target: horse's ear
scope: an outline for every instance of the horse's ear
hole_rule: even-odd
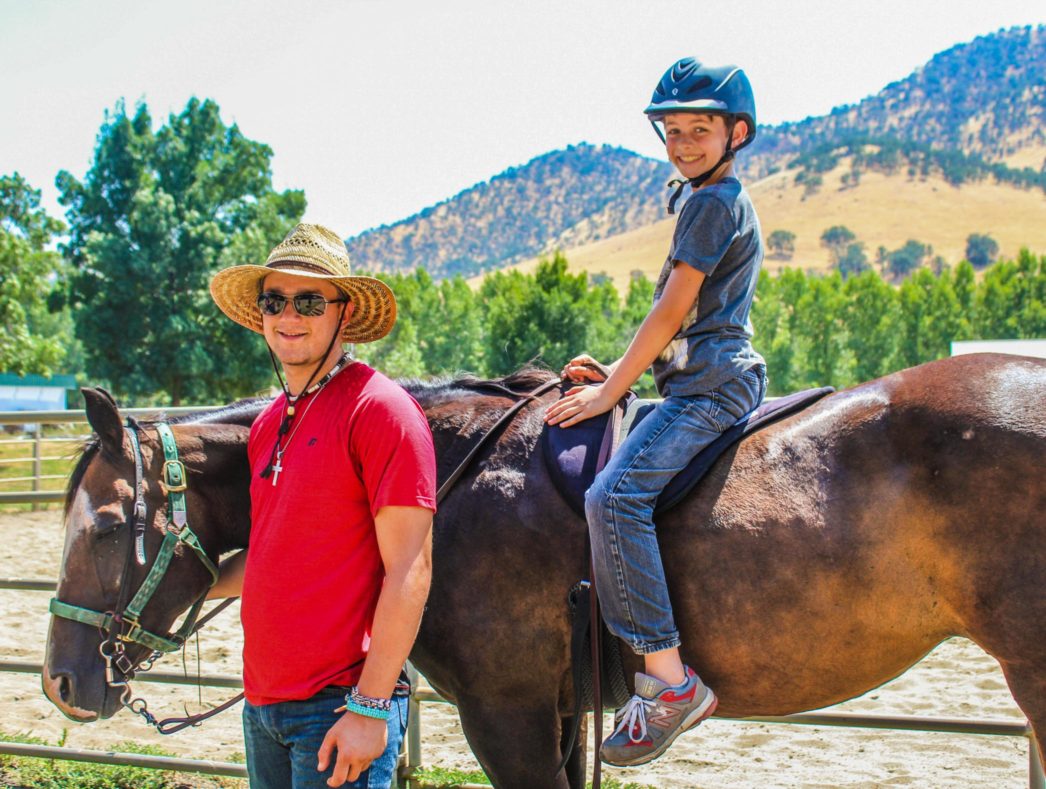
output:
[[[86,413],[89,424],[100,437],[103,447],[115,454],[120,454],[123,444],[123,426],[116,402],[106,390],[99,388],[81,388],[86,406]]]

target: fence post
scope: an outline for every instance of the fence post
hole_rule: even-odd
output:
[[[1046,778],[1044,778],[1043,764],[1039,756],[1037,739],[1033,734],[1028,737],[1029,743],[1029,789],[1046,789]]]
[[[42,474],[42,453],[41,449],[42,429],[42,422],[38,422],[34,424],[33,437],[33,492],[40,491],[40,478]],[[32,503],[32,510],[36,511],[40,509],[40,505],[36,503]]]
[[[418,786],[417,779],[412,778],[414,770],[420,768],[422,762],[421,751],[421,705],[416,695],[419,679],[419,673],[408,660],[406,668],[411,684],[412,691],[408,703],[407,756],[407,786],[413,788]]]

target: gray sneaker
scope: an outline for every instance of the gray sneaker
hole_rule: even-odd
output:
[[[615,713],[616,730],[601,744],[600,755],[602,762],[617,766],[630,766],[644,764],[662,755],[681,733],[694,727],[714,713],[718,702],[714,693],[704,685],[693,670],[686,666],[686,681],[680,686],[671,686],[654,677],[641,673],[636,674],[636,693],[626,705]]]

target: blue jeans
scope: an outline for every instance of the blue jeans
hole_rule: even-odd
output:
[[[628,643],[635,653],[642,655],[681,646],[673,615],[653,520],[656,499],[672,478],[721,433],[754,410],[764,398],[766,387],[765,368],[760,364],[707,393],[695,396],[666,398],[626,438],[586,493],[586,513],[592,544],[595,579],[604,618],[611,632]]]
[[[245,702],[243,720],[248,770],[251,789],[327,789],[327,779],[332,776],[337,753],[333,754],[327,770],[321,773],[317,770],[318,752],[327,732],[343,713],[332,712],[344,703],[345,688],[324,688],[310,699],[256,706]],[[400,749],[407,723],[407,695],[393,696],[392,714],[388,720],[388,741],[386,751],[354,782],[342,784],[347,789],[373,789],[390,787],[394,782]]]

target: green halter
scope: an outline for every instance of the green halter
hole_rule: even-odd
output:
[[[131,601],[119,612],[101,612],[69,604],[54,598],[50,600],[49,611],[56,616],[95,626],[119,642],[140,644],[156,652],[166,653],[178,650],[191,633],[206,598],[206,592],[193,604],[177,632],[163,636],[150,632],[139,626],[139,617],[160,584],[179,543],[191,549],[211,574],[211,587],[218,580],[218,569],[203,548],[198,537],[188,525],[185,495],[187,477],[184,465],[178,458],[177,446],[171,428],[165,423],[158,423],[156,427],[165,455],[161,485],[168,498],[168,522],[165,536],[153,565]],[[144,536],[145,532],[145,512],[141,450],[135,425],[129,424],[125,429],[131,442],[135,464],[135,533],[131,549],[139,566],[145,564]],[[126,676],[135,666],[126,658],[122,644],[116,643],[111,652],[101,651],[105,660],[114,662]],[[129,559],[124,570],[125,582],[130,569]]]

